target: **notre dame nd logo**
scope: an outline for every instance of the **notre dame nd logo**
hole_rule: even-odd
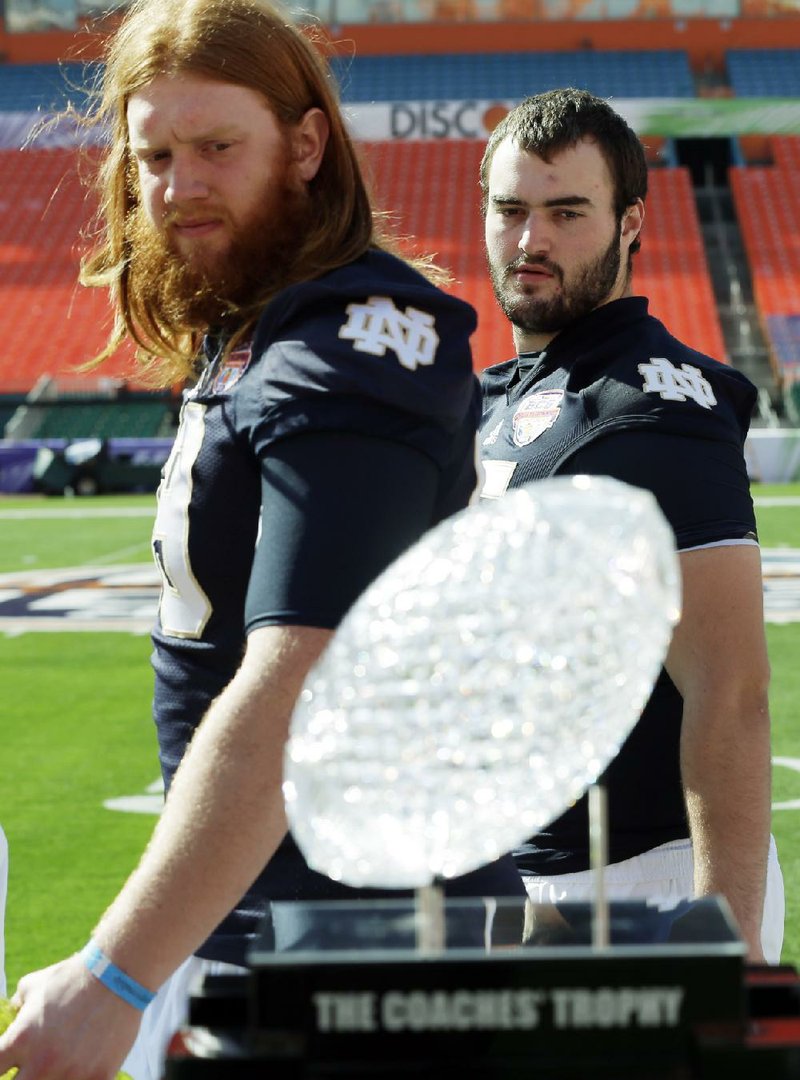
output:
[[[339,331],[339,338],[352,341],[355,349],[377,356],[384,356],[388,348],[396,354],[402,366],[414,371],[420,365],[429,365],[433,363],[440,338],[434,330],[435,321],[432,315],[409,307],[401,312],[389,297],[371,297],[363,304],[351,303],[347,307],[348,320]]]
[[[666,358],[651,358],[648,363],[638,365],[638,370],[644,377],[643,392],[657,392],[663,400],[684,401],[691,399],[704,408],[709,409],[717,403],[712,387],[698,368],[688,364],[682,364],[679,369]]]

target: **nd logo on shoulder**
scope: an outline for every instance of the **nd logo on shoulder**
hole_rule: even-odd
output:
[[[352,303],[345,308],[349,319],[339,330],[338,338],[352,341],[355,350],[383,357],[388,349],[395,353],[401,365],[410,370],[433,364],[440,339],[435,330],[435,318],[431,314],[409,307],[401,311],[389,297],[370,297],[364,304]]]
[[[666,358],[651,358],[648,363],[638,365],[638,369],[644,378],[643,392],[657,392],[663,400],[685,401],[690,398],[703,408],[709,409],[717,403],[712,387],[697,367],[687,364],[682,364],[679,369]]]

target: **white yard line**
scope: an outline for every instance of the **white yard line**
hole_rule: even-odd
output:
[[[130,545],[124,548],[104,556],[97,556],[85,564],[81,564],[86,566],[97,565],[107,565],[116,563],[125,562],[140,553],[143,555],[143,562],[149,562],[152,556],[149,541],[143,541],[134,545]]]
[[[0,505],[0,519],[12,520],[37,519],[69,519],[131,517],[155,517],[155,504],[151,507],[91,507],[82,502],[80,506],[55,506],[12,509],[4,509]],[[800,506],[800,496],[754,496],[754,505],[758,507],[791,507]]]
[[[0,509],[0,519],[13,520],[40,519],[70,519],[130,517],[155,517],[155,507],[82,507],[39,507],[28,509]]]

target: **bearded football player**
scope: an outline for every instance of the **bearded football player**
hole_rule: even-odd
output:
[[[610,476],[653,493],[676,534],[683,586],[683,610],[665,664],[641,718],[601,780],[608,790],[610,863],[604,876],[612,899],[675,900],[717,892],[726,896],[754,962],[778,962],[783,934],[783,883],[770,830],[770,727],[760,557],[743,448],[756,390],[741,373],[677,341],[633,289],[633,259],[640,246],[648,178],[643,146],[624,119],[605,102],[584,91],[564,88],[528,98],[501,121],[487,144],[481,167],[487,261],[497,301],[510,322],[517,356],[484,371],[484,411],[480,441],[486,480],[482,495],[498,499],[509,489],[550,476],[584,473]],[[593,896],[586,796],[514,854],[533,901],[585,900]]]
[[[281,790],[283,749],[295,698],[342,616],[371,579],[427,529],[466,504],[475,484],[473,444],[480,402],[469,346],[475,313],[394,254],[378,226],[325,63],[312,43],[268,0],[135,0],[108,46],[97,120],[109,124],[110,138],[101,167],[102,242],[83,265],[83,283],[110,289],[117,319],[106,354],[131,337],[144,360],[142,374],[156,387],[187,382],[180,427],[160,488],[152,549],[164,583],[154,641],[154,713],[168,797],[148,851],[80,954],[22,980],[15,999],[20,1015],[0,1041],[0,1074],[17,1065],[26,1080],[105,1080],[123,1064],[134,1080],[160,1078],[166,1040],[184,1018],[188,987],[199,972],[245,963],[249,943],[267,927],[271,901],[360,895],[311,871],[287,831]],[[461,893],[525,895],[514,861],[499,851],[497,861],[452,884]],[[273,922],[277,948],[287,928]]]

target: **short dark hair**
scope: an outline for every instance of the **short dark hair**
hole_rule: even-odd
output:
[[[502,141],[509,138],[523,150],[548,161],[554,153],[574,146],[585,138],[596,142],[608,165],[614,186],[614,209],[619,222],[628,207],[646,198],[648,178],[644,147],[635,133],[623,118],[604,100],[586,91],[573,88],[563,88],[528,97],[506,115],[490,135],[480,166],[480,182],[484,215],[487,207],[489,170],[496,150]],[[630,248],[631,254],[639,249],[639,237]]]

